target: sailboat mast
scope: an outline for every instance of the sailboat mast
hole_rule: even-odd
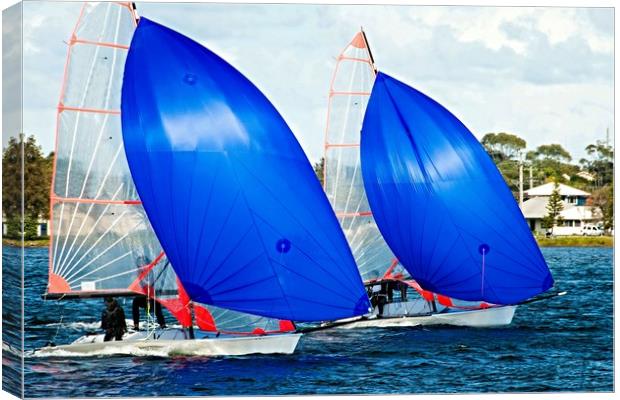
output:
[[[369,57],[372,69],[376,77],[377,72],[378,72],[376,67],[375,64],[374,57],[373,57],[371,49],[368,42],[367,37],[364,30],[363,31],[363,27],[360,27],[360,31],[362,35],[364,42],[365,45],[368,52]]]

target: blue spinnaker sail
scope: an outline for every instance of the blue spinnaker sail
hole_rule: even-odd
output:
[[[496,167],[481,145],[464,125],[440,104],[418,91],[383,73],[379,73],[374,84],[362,127],[361,156],[363,178],[371,209],[382,234],[397,257],[412,276],[424,289],[463,300],[486,301],[496,304],[514,304],[548,290],[553,284],[552,276],[534,239],[510,191]]]
[[[217,55],[189,38],[142,17],[131,44],[126,62],[122,92],[122,123],[126,154],[135,184],[152,226],[174,269],[192,300],[233,310],[275,318],[303,321],[329,320],[368,313],[369,302],[350,250],[336,218],[307,158],[284,120],[263,94],[245,77]]]

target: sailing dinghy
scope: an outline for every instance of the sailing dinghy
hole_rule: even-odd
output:
[[[552,282],[548,269],[508,190],[495,166],[487,162],[481,146],[456,118],[435,102],[424,103],[425,120],[418,114],[410,118],[418,123],[412,128],[387,124],[386,107],[396,107],[391,97],[382,92],[384,76],[376,83],[377,70],[365,33],[360,31],[339,55],[330,86],[325,144],[324,187],[349,242],[370,297],[389,297],[379,318],[378,306],[368,316],[325,324],[345,328],[432,325],[440,324],[479,327],[508,325],[512,320],[518,302],[547,290]],[[433,201],[417,202],[409,192],[416,193],[423,187],[405,173],[415,168],[425,170],[416,152],[403,154],[404,150],[397,146],[416,146],[406,140],[410,136],[430,141],[442,139],[443,146],[463,148],[463,135],[477,158],[467,158],[469,154],[453,151],[449,152],[437,147],[425,155],[424,161],[431,166],[444,165],[447,169],[456,168],[458,162],[495,179],[491,181],[469,182],[466,173],[457,176],[462,187],[473,184],[467,204],[454,204],[454,213],[470,210],[478,211],[478,218],[469,220],[458,228],[452,225],[444,205],[446,201],[439,195]],[[459,245],[457,240],[444,234],[447,229],[438,224],[452,226],[453,232],[461,228],[484,239],[483,248],[502,237],[513,247],[494,250],[492,257],[487,251],[483,262],[476,248],[473,257],[466,258],[471,249]],[[390,141],[393,135],[401,135],[404,139],[396,145],[387,145],[376,139],[378,132],[385,133],[381,140]],[[508,211],[500,211],[486,204],[490,198],[500,198]],[[478,282],[478,293],[465,294],[468,282],[461,280],[465,277]],[[508,290],[521,295],[512,297],[492,297],[489,293]],[[498,250],[522,259],[516,262],[508,257],[499,258]],[[435,120],[440,110],[449,123]],[[428,276],[444,280],[437,284],[430,284]],[[407,113],[409,104],[401,104],[398,112]],[[514,281],[521,275],[530,276],[530,281]],[[395,159],[395,162],[379,162],[382,158]],[[495,218],[502,218],[503,223],[491,222]],[[484,281],[485,296],[479,285]],[[391,183],[398,178],[398,187]],[[444,286],[450,280],[450,289]],[[517,256],[526,253],[528,258]]]
[[[149,311],[140,331],[129,331],[120,342],[103,342],[104,334],[86,334],[67,346],[49,346],[39,350],[37,355],[94,355],[115,353],[134,354],[152,354],[158,345],[157,355],[173,350],[164,340],[177,340],[190,337],[190,329],[197,325],[196,337],[206,337],[241,334],[251,336],[295,331],[291,322],[254,316],[214,307],[207,307],[190,301],[156,238],[133,183],[124,152],[120,115],[120,93],[124,63],[136,23],[135,8],[129,3],[84,3],[70,38],[66,65],[57,114],[57,133],[50,199],[51,218],[48,284],[44,299],[59,301],[84,301],[89,298],[148,296],[167,308],[178,323],[178,328],[158,329]],[[291,336],[290,340],[261,340],[260,344],[234,350],[230,346],[185,348],[187,354],[233,354],[251,352],[291,352],[298,339]]]
[[[51,199],[52,217],[49,282],[45,299],[62,300],[94,297],[146,295],[164,305],[178,320],[182,327],[131,331],[119,342],[103,342],[103,335],[87,335],[68,345],[44,347],[35,355],[168,354],[209,355],[239,355],[255,353],[293,353],[300,337],[290,319],[308,321],[363,314],[369,306],[350,251],[308,162],[286,124],[265,97],[236,70],[208,50],[173,31],[144,19],[128,44],[136,25],[135,8],[125,3],[85,4],[72,35],[58,113],[57,138]],[[173,70],[154,73],[153,58],[144,51],[155,47]],[[182,114],[171,96],[163,100],[162,93],[168,93],[176,82]],[[122,109],[124,129],[121,135],[120,87],[125,63]],[[313,232],[331,237],[328,244],[319,243]],[[335,275],[329,283],[322,279],[326,274]],[[175,120],[181,124],[155,126]],[[151,124],[148,132],[141,130],[145,123]],[[146,74],[136,77],[138,69]]]

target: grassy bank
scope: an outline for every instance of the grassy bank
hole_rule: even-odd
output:
[[[47,247],[49,244],[49,238],[41,238],[43,239],[32,240],[28,240],[24,241],[24,247]],[[2,243],[3,246],[10,246],[21,247],[21,240],[17,239],[13,239],[3,238]]]
[[[548,238],[537,235],[536,239],[540,247],[613,247],[613,237],[609,236],[559,236]]]
[[[613,237],[607,236],[592,237],[588,236],[560,236],[548,238],[541,236],[537,236],[536,239],[540,247],[613,247]],[[24,242],[24,247],[47,247],[49,244],[49,239],[45,238],[46,239],[28,240]],[[4,245],[20,247],[22,243],[18,240],[3,238],[1,243]]]

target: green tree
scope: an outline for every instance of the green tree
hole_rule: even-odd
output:
[[[35,225],[35,236],[36,234],[36,222],[39,216],[47,219],[49,215],[49,199],[51,175],[52,171],[53,153],[44,158],[41,148],[36,142],[35,137],[22,134],[17,137],[11,137],[7,145],[3,150],[2,190],[3,194],[3,212],[10,226],[9,232],[19,228],[21,222],[17,223],[22,213],[22,194],[23,196],[24,224],[27,236],[32,234],[31,226]],[[23,178],[23,194],[22,191],[22,176]]]
[[[570,177],[574,175],[579,171],[578,167],[569,163],[573,157],[559,144],[540,145],[535,151],[530,151],[526,154],[526,158],[532,165],[536,173],[536,180],[540,182],[550,181],[566,182],[570,181]]]
[[[313,167],[316,174],[322,186],[323,184],[324,186],[324,175],[325,159],[326,158],[322,157],[319,162],[316,162]]]
[[[559,162],[570,162],[572,158],[570,154],[561,145],[557,144],[551,144],[547,145],[540,145],[536,150],[537,157],[546,160],[553,160]]]
[[[8,216],[5,222],[7,226],[6,237],[12,239],[21,239],[22,223],[22,219],[20,215],[14,215],[12,216]]]
[[[507,160],[515,160],[526,147],[526,141],[516,135],[503,132],[498,133],[489,133],[484,136],[481,141],[486,150],[496,163]]]
[[[600,187],[611,184],[613,181],[614,157],[614,151],[612,147],[601,141],[598,141],[594,144],[587,145],[585,149],[589,158],[582,158],[579,163],[580,163],[583,169],[592,174],[596,178],[595,183],[596,187]]]
[[[31,240],[35,239],[38,235],[37,228],[38,230],[38,218],[31,215],[26,215],[24,219],[24,240]]]
[[[592,205],[598,208],[600,212],[605,230],[607,231],[611,230],[614,226],[614,212],[613,208],[614,206],[613,183],[602,188],[596,189],[592,194]]]
[[[516,199],[518,199],[519,175],[519,158],[522,152],[526,147],[526,141],[516,135],[503,132],[498,133],[488,133],[484,135],[481,141],[487,152],[492,158],[502,175],[504,180],[511,190]]]
[[[543,228],[547,229],[551,229],[551,233],[553,233],[553,228],[563,221],[563,218],[560,214],[563,209],[563,203],[560,195],[559,188],[559,184],[555,182],[553,190],[546,206],[547,211],[547,215],[543,218],[542,223]]]

